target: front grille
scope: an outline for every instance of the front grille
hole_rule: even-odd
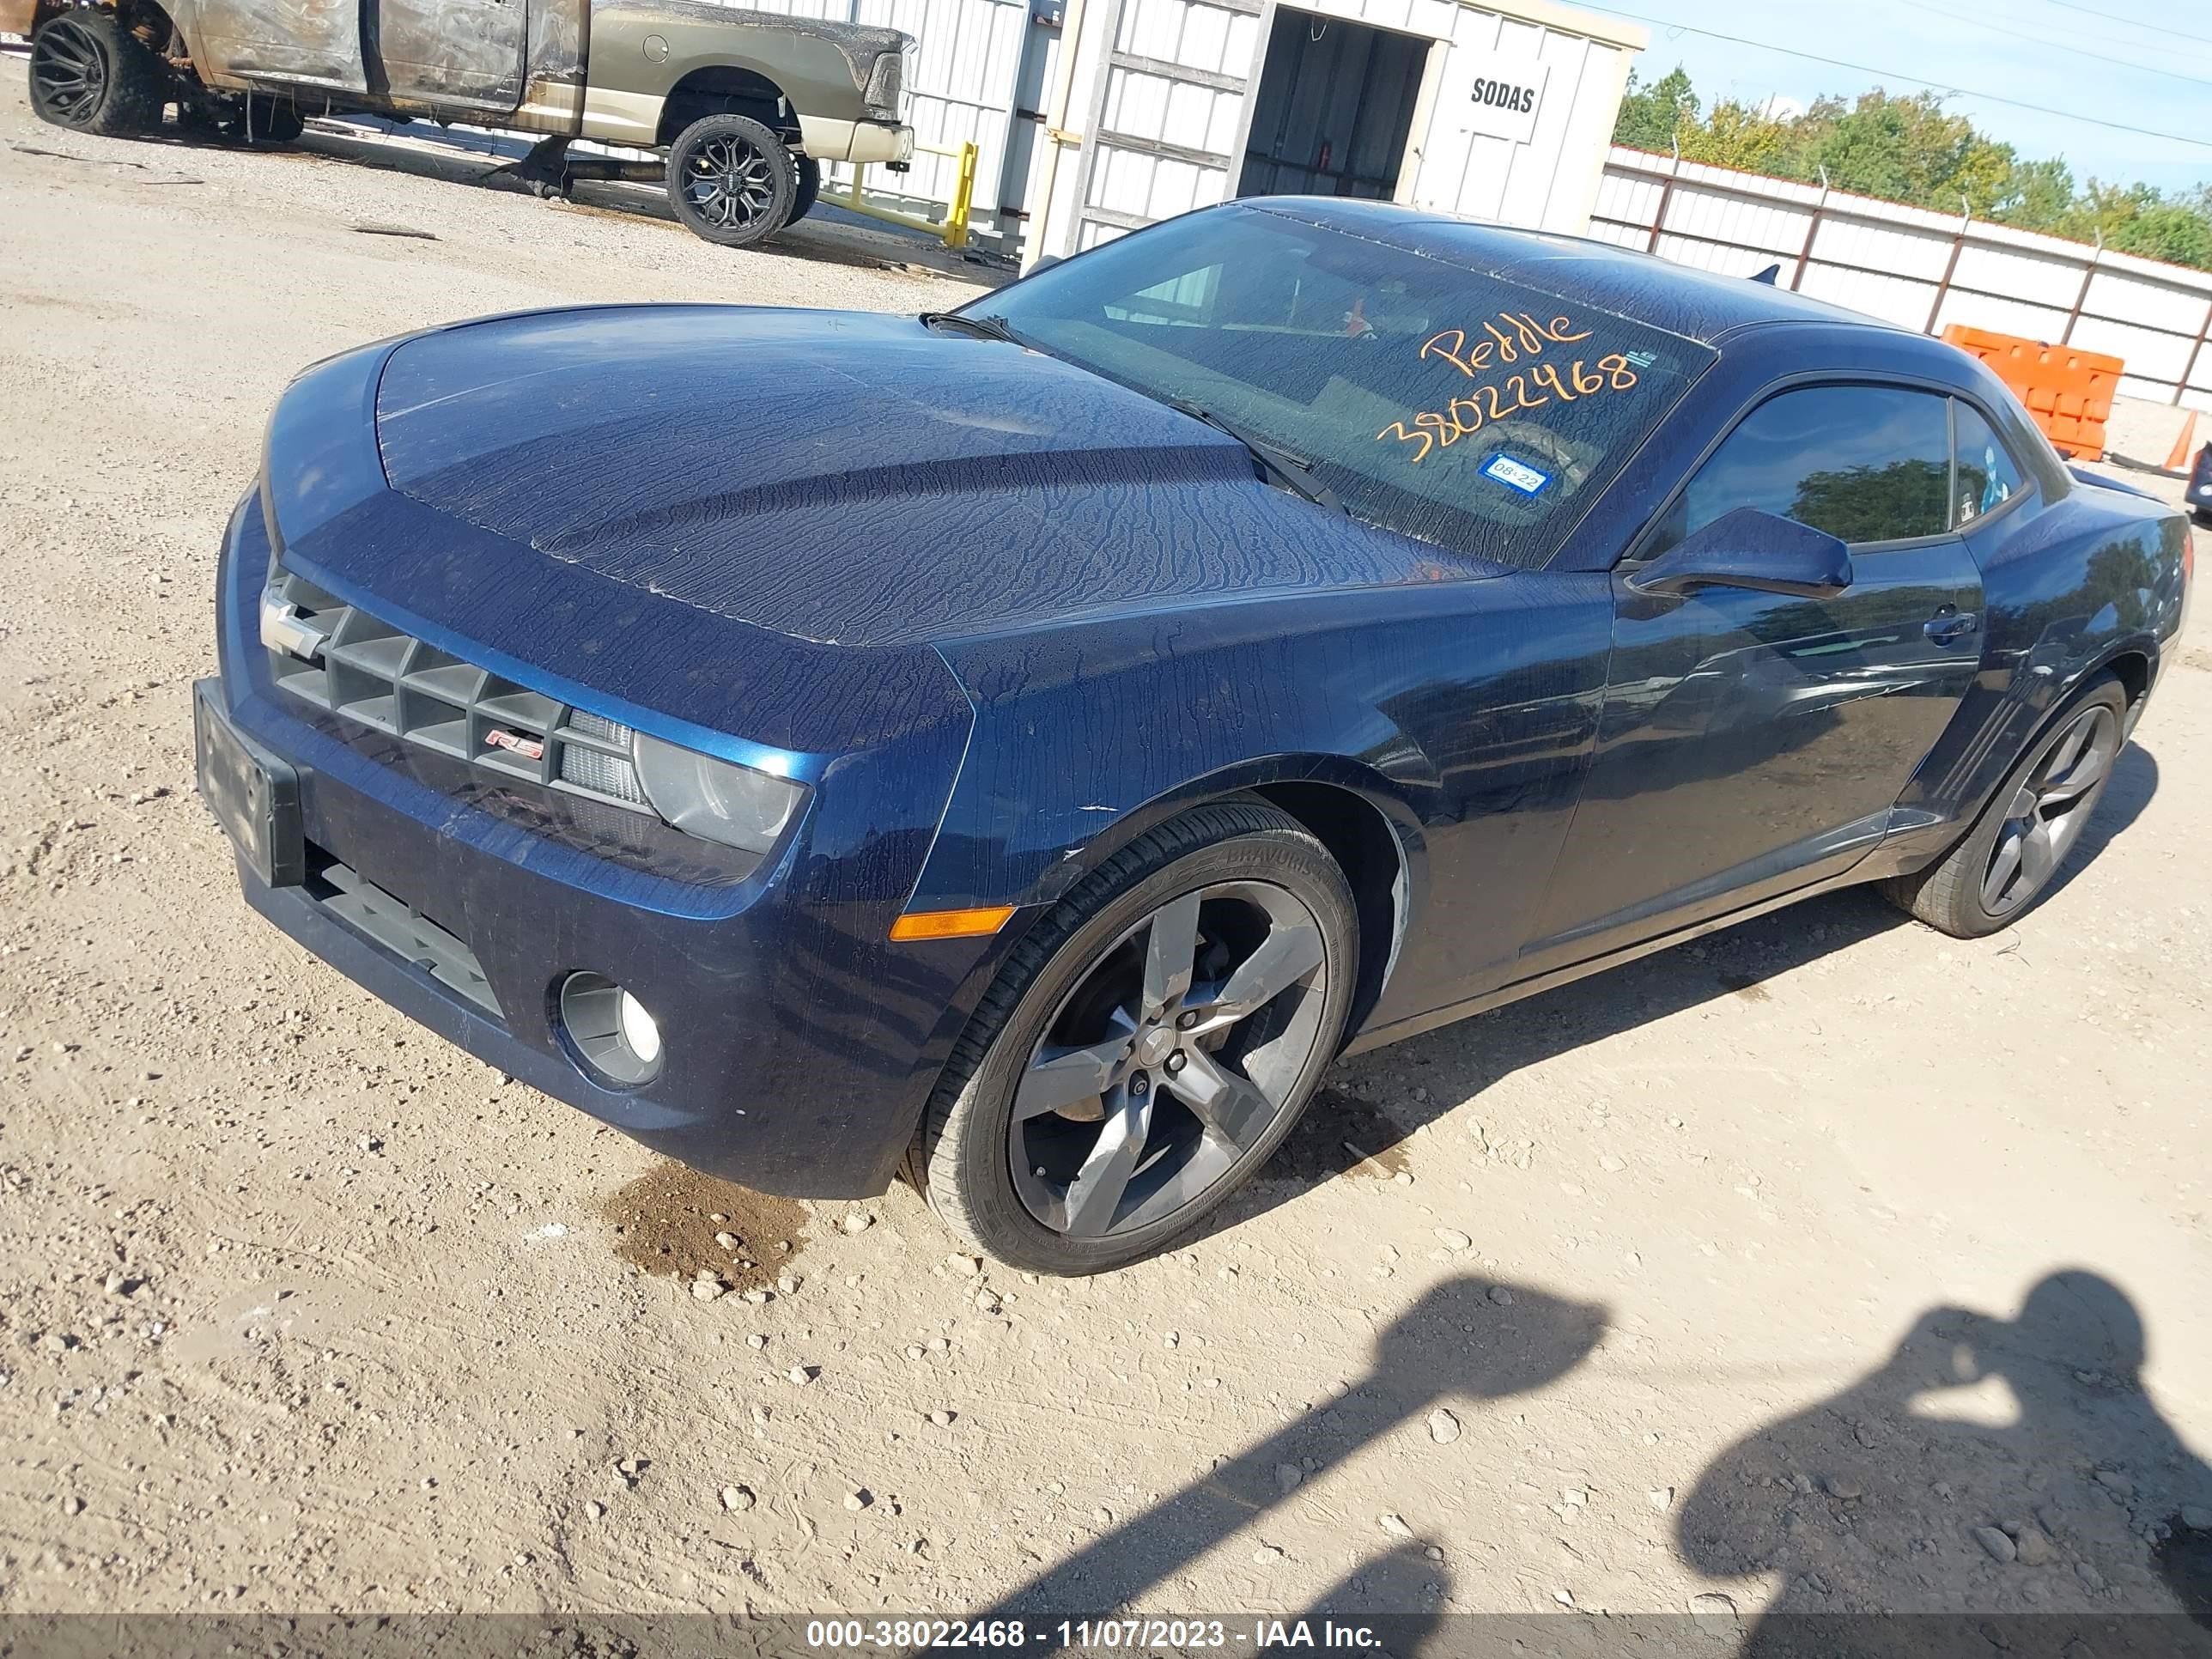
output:
[[[283,631],[308,654],[270,647],[270,674],[281,690],[365,726],[510,777],[636,811],[653,813],[630,760],[630,728],[533,691],[440,650],[324,592],[294,573],[278,572],[267,599],[292,607]]]

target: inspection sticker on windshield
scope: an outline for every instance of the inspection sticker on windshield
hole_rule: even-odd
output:
[[[1532,496],[1541,491],[1551,481],[1551,475],[1501,452],[1492,456],[1480,470],[1482,474],[1524,495]]]

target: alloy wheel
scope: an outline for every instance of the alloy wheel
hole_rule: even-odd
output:
[[[1198,1200],[1237,1170],[1279,1116],[1321,1041],[1329,968],[1322,927],[1301,899],[1273,883],[1246,879],[1204,886],[1170,901],[1124,932],[1079,977],[1055,1011],[1017,1082],[1006,1147],[1016,1191],[1032,1218],[1067,1237],[1099,1238],[1150,1225]]]
[[[2089,817],[2100,784],[2109,773],[2120,747],[2120,720],[2112,708],[2100,702],[2088,705],[2048,741],[2008,805],[1981,883],[1981,902],[1987,914],[1999,917],[2021,907],[2039,890],[2070,851]]]
[[[61,19],[40,32],[34,45],[31,73],[34,94],[50,117],[59,125],[73,127],[87,126],[96,116],[106,95],[109,71],[108,58],[100,41],[92,33],[71,20]]]
[[[706,223],[718,229],[739,229],[756,224],[770,210],[775,198],[775,183],[768,159],[750,143],[732,135],[709,139],[689,157],[684,184],[687,199]]]

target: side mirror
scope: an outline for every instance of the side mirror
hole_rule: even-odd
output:
[[[1855,575],[1846,544],[1832,535],[1755,508],[1737,508],[1698,530],[1625,579],[1629,587],[1640,593],[1680,595],[1697,586],[1730,586],[1811,599],[1832,598],[1850,586]]]

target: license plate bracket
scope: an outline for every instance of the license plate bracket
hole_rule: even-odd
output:
[[[269,886],[301,885],[306,879],[306,849],[297,770],[248,738],[231,720],[223,703],[219,679],[198,680],[194,687],[194,730],[198,791],[248,866]]]

